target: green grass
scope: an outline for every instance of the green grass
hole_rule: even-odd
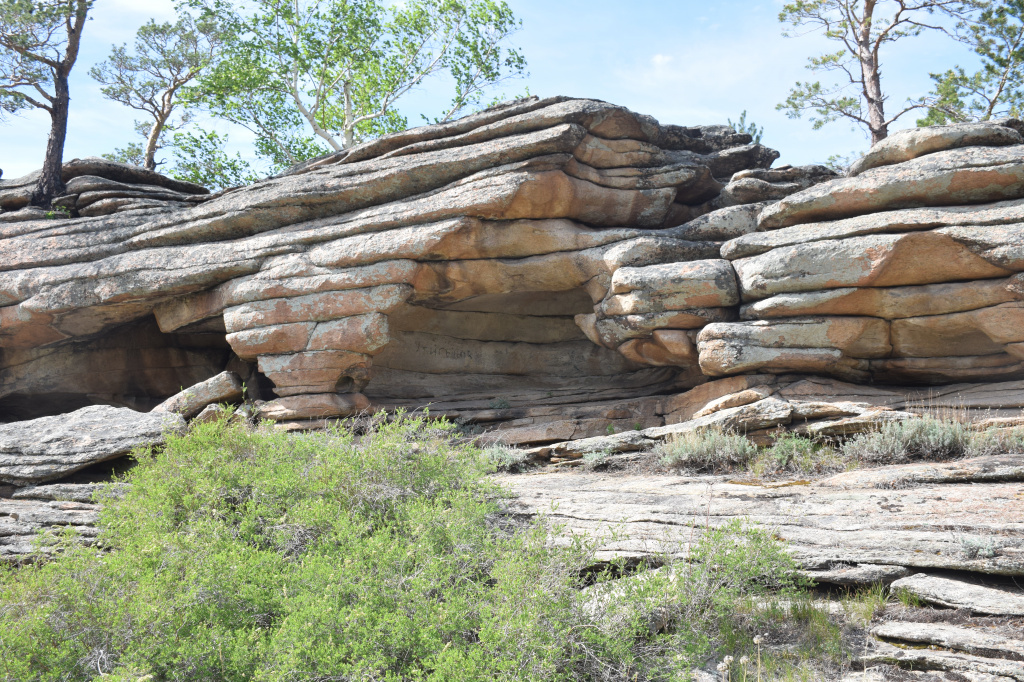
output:
[[[305,434],[287,434],[219,422],[201,425],[183,437],[171,436],[162,451],[137,455],[140,463],[127,473],[128,494],[102,500],[100,547],[81,547],[66,537],[53,559],[0,570],[0,679],[11,682],[101,680],[106,682],[368,680],[672,680],[731,645],[727,635],[744,626],[736,604],[792,593],[792,560],[770,533],[736,523],[701,535],[687,564],[671,565],[643,580],[608,582],[625,571],[620,565],[595,574],[595,545],[581,538],[555,538],[546,522],[516,523],[503,513],[503,493],[485,477],[495,466],[481,451],[459,444],[446,424],[402,417],[357,438],[345,429]],[[594,579],[610,596],[594,609]],[[668,625],[652,633],[654,615]]]
[[[976,431],[960,420],[925,417],[885,423],[876,429],[855,435],[839,443],[829,439],[818,440],[790,432],[780,432],[771,445],[760,448],[741,434],[710,428],[673,435],[654,451],[664,466],[704,473],[721,473],[745,471],[758,478],[791,475],[823,475],[863,465],[896,464],[917,461],[948,461],[962,458],[1024,451],[1024,428]]]

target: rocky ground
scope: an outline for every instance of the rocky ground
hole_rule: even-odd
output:
[[[573,536],[583,534],[598,541],[602,558],[646,559],[656,565],[665,555],[683,557],[704,531],[740,519],[772,529],[790,548],[806,576],[819,585],[817,608],[838,624],[851,621],[846,590],[882,584],[894,595],[902,591],[907,607],[894,599],[871,612],[866,627],[849,629],[847,640],[867,634],[852,666],[870,669],[847,679],[1024,680],[1024,454],[945,463],[899,465],[853,471],[814,481],[794,480],[759,482],[744,476],[686,476],[673,473],[650,473],[654,456],[631,454],[604,463],[620,470],[588,471],[574,462],[499,477],[516,496],[512,507],[521,514],[541,515]],[[794,644],[782,632],[771,645],[778,651]]]
[[[882,584],[903,601],[878,604],[848,640],[858,644],[856,679],[1024,680],[1024,454],[1008,448],[946,462],[915,462],[808,477],[684,476],[657,468],[652,450],[706,431],[740,433],[762,447],[788,435],[833,442],[931,416],[953,418],[996,443],[1024,421],[1024,124],[1014,119],[899,131],[874,147],[844,178],[821,166],[771,167],[778,153],[725,126],[670,126],[606,102],[558,97],[507,103],[450,123],[407,130],[297,166],[276,177],[219,193],[103,159],[74,160],[63,166],[67,191],[49,212],[26,207],[35,176],[0,181],[0,560],[25,561],[40,530],[75,527],[86,542],[95,536],[95,489],[134,447],[156,445],[194,419],[269,420],[288,431],[313,430],[367,411],[426,410],[455,419],[466,436],[514,453],[532,472],[499,478],[517,494],[516,509],[598,539],[604,559],[682,556],[703,530],[741,517],[775,530],[818,586],[824,617],[852,623],[838,590]],[[781,634],[769,644],[780,652],[791,643]]]

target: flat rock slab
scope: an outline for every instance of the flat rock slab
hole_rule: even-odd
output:
[[[824,583],[840,585],[854,585],[889,584],[898,579],[907,577],[913,573],[911,569],[901,566],[878,564],[863,564],[854,566],[841,566],[819,571],[803,571],[802,574],[818,583]]]
[[[836,568],[863,565],[959,570],[1014,576],[1024,575],[1024,494],[1019,483],[982,483],[971,485],[929,485],[897,490],[825,488],[796,481],[769,486],[731,482],[723,477],[555,472],[548,470],[539,473],[497,476],[498,481],[518,497],[512,509],[523,513],[541,515],[575,535],[587,534],[598,541],[600,558],[657,556],[665,553],[684,556],[705,527],[717,527],[736,519],[747,520],[775,531],[785,541],[804,570],[822,572],[821,582]]]
[[[889,644],[879,643],[875,650],[860,658],[865,665],[878,664],[889,664],[919,670],[931,670],[958,673],[963,676],[958,679],[977,680],[986,680],[1024,682],[1024,667],[1019,662],[974,656],[967,654],[919,649],[903,649]]]
[[[98,505],[72,501],[0,499],[0,562],[19,562],[34,552],[40,531],[59,530],[65,527],[74,527],[81,542],[92,542],[97,535],[96,525],[100,509]]]
[[[68,414],[0,425],[0,480],[22,486],[40,483],[63,477],[96,463],[116,458],[130,453],[134,448],[163,443],[165,432],[184,430],[185,422],[179,415],[168,413],[142,413],[126,408],[98,405],[84,408]]]
[[[895,622],[887,622],[872,629],[871,634],[879,638],[919,644],[933,645],[974,655],[1019,660],[1024,660],[1024,639],[1012,639],[996,634],[987,632],[982,628],[967,628],[942,624]]]
[[[191,418],[198,414],[207,406],[215,403],[236,401],[242,397],[243,389],[241,380],[235,372],[225,371],[207,380],[194,385],[180,392],[153,408],[153,412],[173,413],[178,414],[185,418]]]
[[[16,490],[11,497],[17,500],[67,501],[90,503],[94,502],[94,495],[101,490],[106,489],[116,494],[122,494],[128,489],[128,484],[122,483],[58,483],[23,488]]]
[[[1008,481],[1024,481],[1024,454],[1008,454],[973,458],[959,461],[939,463],[927,462],[892,466],[881,468],[848,471],[815,483],[815,485],[829,487],[896,488],[908,485]]]
[[[967,582],[923,574],[918,574],[892,582],[892,590],[904,590],[926,602],[949,608],[967,609],[976,614],[999,616],[1024,616],[1024,593],[982,586]]]

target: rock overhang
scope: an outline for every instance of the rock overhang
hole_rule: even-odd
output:
[[[175,377],[202,380],[231,366],[269,398],[316,406],[316,417],[335,404],[339,415],[371,402],[391,408],[437,404],[484,413],[487,406],[593,405],[593,422],[612,419],[606,403],[676,393],[718,376],[799,372],[867,383],[990,381],[1024,378],[1024,306],[1016,273],[1024,270],[1020,235],[1024,142],[1011,122],[920,130],[913,139],[878,150],[854,176],[840,178],[822,166],[770,168],[778,154],[723,126],[673,127],[608,103],[572,98],[529,98],[446,124],[412,129],[295,167],[278,177],[216,195],[171,196],[184,188],[145,182],[94,162],[74,180],[64,201],[79,217],[46,219],[26,211],[0,213],[0,378],[0,398],[53,393],[55,377],[42,380],[38,366],[115,363],[124,384],[92,392],[85,377],[73,389],[136,408],[176,393]],[[142,387],[127,364],[99,351],[141,324],[176,353],[198,353],[203,359],[164,359],[164,376]],[[635,424],[656,426],[666,418],[649,402],[633,408]],[[11,209],[24,181],[0,181],[0,206]],[[266,414],[302,417],[302,409],[269,407]],[[105,216],[83,210],[106,201]]]

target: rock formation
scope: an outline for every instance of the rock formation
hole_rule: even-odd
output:
[[[402,132],[292,169],[279,177],[185,205],[123,194],[98,200],[150,201],[148,205],[120,203],[109,216],[90,211],[93,192],[108,180],[141,188],[147,179],[125,177],[94,161],[67,164],[77,198],[57,201],[75,208],[80,217],[46,219],[27,211],[1,213],[0,242],[0,400],[18,419],[102,401],[147,410],[181,389],[230,368],[269,400],[262,414],[279,419],[337,416],[374,404],[417,407],[426,402],[560,404],[661,393],[700,381],[691,336],[707,322],[734,319],[738,301],[729,264],[719,258],[714,219],[701,240],[683,233],[688,222],[713,210],[724,211],[720,232],[752,218],[727,191],[736,173],[767,168],[778,155],[728,128],[664,126],[620,107],[589,100],[531,98],[446,124]],[[807,173],[791,169],[746,178],[742,198],[775,198],[808,184]],[[4,210],[17,208],[28,178],[3,186]],[[150,178],[151,195],[174,189]]]
[[[770,168],[779,154],[724,126],[678,127],[598,101],[557,97],[516,101],[449,123],[404,131],[294,167],[280,176],[216,195],[139,169],[92,159],[65,164],[68,194],[57,201],[72,217],[23,208],[32,177],[0,182],[0,408],[8,421],[59,413],[98,403],[149,410],[183,389],[228,371],[239,375],[263,416],[301,428],[370,408],[424,408],[523,444],[555,443],[627,430],[662,428],[724,410],[775,414],[743,424],[747,431],[771,424],[819,423],[820,429],[854,429],[867,408],[890,407],[856,399],[847,409],[800,406],[784,389],[821,376],[860,385],[885,384],[908,405],[909,385],[943,386],[971,382],[1011,382],[1024,378],[1024,125],[1014,120],[903,131],[880,143],[844,178],[821,166]],[[685,392],[717,377],[735,377],[745,386],[719,395],[704,415],[686,414]],[[1022,406],[1017,387],[1002,392],[997,408]]]

